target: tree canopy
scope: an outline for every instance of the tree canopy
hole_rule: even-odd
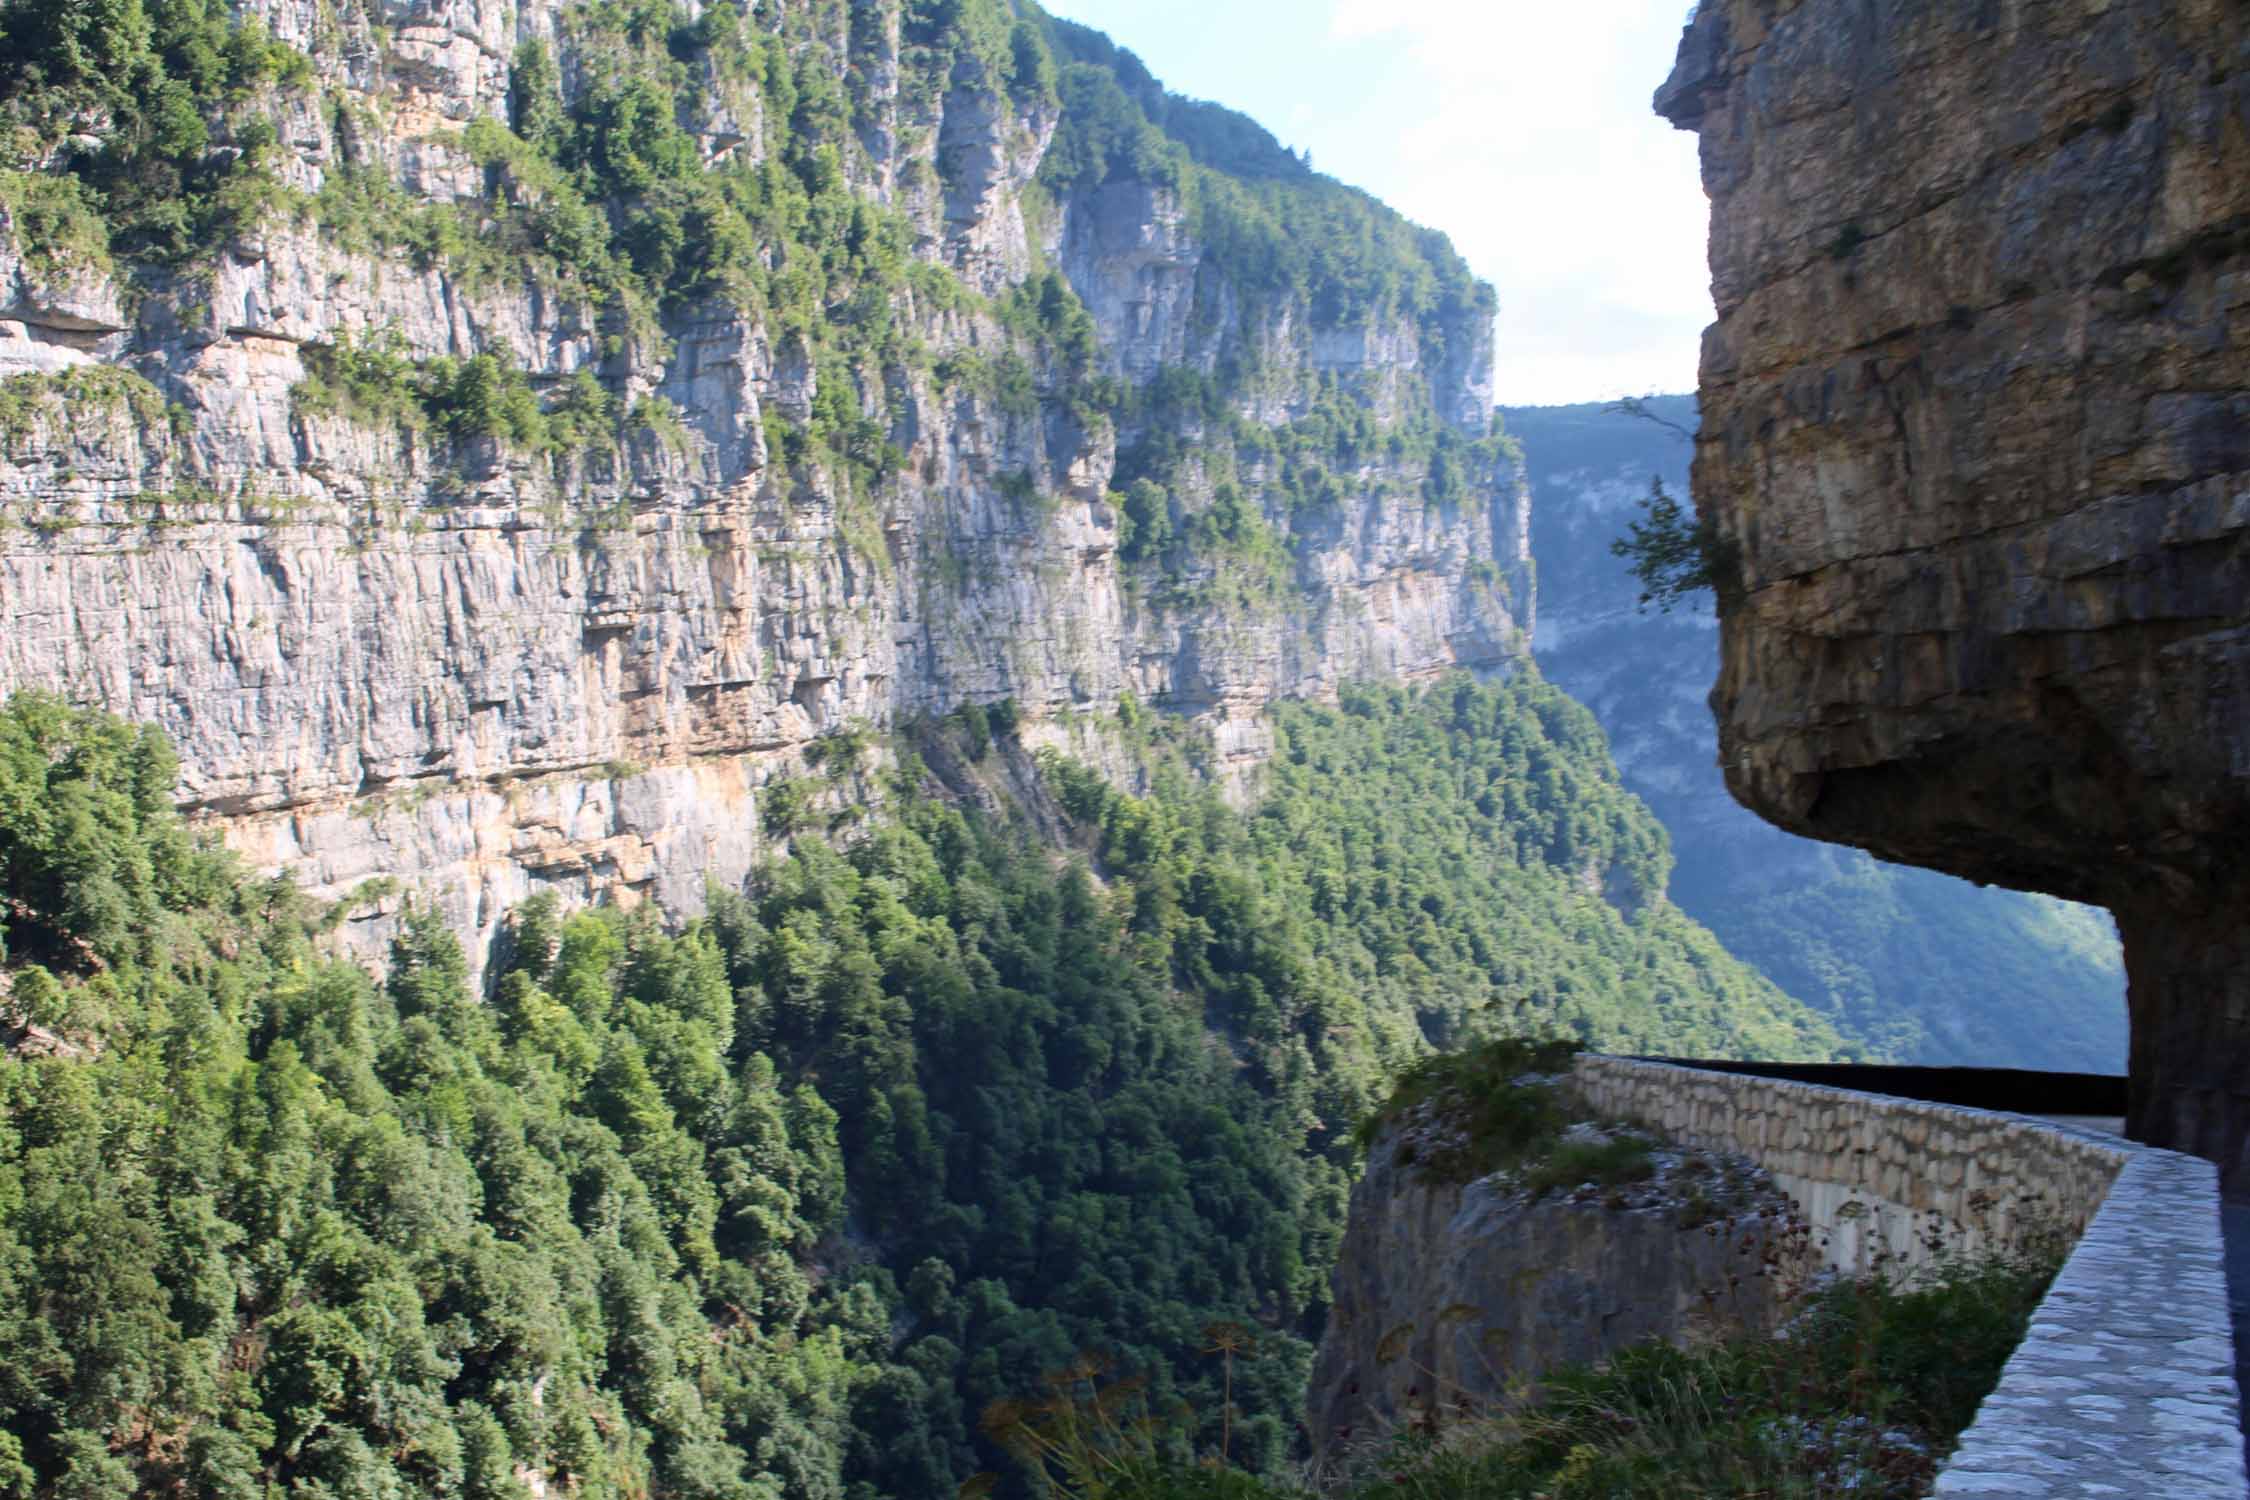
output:
[[[1823,1055],[1834,1036],[1753,979],[1662,902],[1663,836],[1615,783],[1592,721],[1528,671],[1504,683],[1352,691],[1338,708],[1285,707],[1269,787],[1245,818],[1192,773],[1195,737],[1128,704],[1117,732],[1149,767],[1149,795],[1129,797],[1077,764],[1025,756],[1010,712],[920,730],[944,763],[1004,762],[1027,779],[1011,810],[972,811],[903,743],[884,805],[830,842],[809,825],[788,857],[675,930],[653,913],[523,907],[487,996],[435,915],[410,907],[380,978],[323,954],[324,908],[191,839],[168,806],[172,761],[159,735],[32,693],[0,707],[0,863],[16,1041],[0,1077],[0,1494],[519,1495],[534,1472],[590,1496],[937,1496],[1004,1460],[977,1419],[1090,1351],[1199,1415],[1182,1437],[1264,1470],[1287,1456],[1354,1159],[1349,1133],[1395,1069],[1437,1041],[1532,1023],[1612,1046]],[[1030,813],[1046,800],[1073,833],[1058,847]],[[1214,1359],[1210,1326],[1252,1331]]]

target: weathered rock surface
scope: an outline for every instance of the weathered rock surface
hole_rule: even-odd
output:
[[[1408,677],[1501,665],[1522,653],[1531,621],[1525,495],[1513,468],[1473,476],[1464,499],[1424,502],[1425,462],[1370,451],[1318,532],[1294,535],[1295,592],[1284,609],[1150,596],[1122,573],[1111,489],[1121,439],[1106,417],[1087,420],[1043,368],[1029,402],[947,374],[947,357],[1014,356],[1020,341],[990,312],[904,292],[890,312],[929,356],[853,394],[900,457],[871,493],[838,474],[793,474],[773,455],[775,418],[802,429],[817,391],[802,345],[755,310],[709,299],[663,308],[658,329],[630,327],[536,261],[502,277],[324,230],[314,209],[285,207],[175,277],[37,268],[0,216],[0,376],[12,377],[0,470],[0,688],[52,686],[164,727],[182,754],[184,804],[264,864],[331,898],[384,875],[425,891],[475,940],[533,890],[697,907],[706,881],[738,882],[764,849],[757,793],[825,732],[1013,696],[1034,742],[1065,737],[1058,710],[1110,710],[1126,695],[1207,718],[1229,763],[1256,763],[1261,706],[1361,675]],[[1349,328],[1322,324],[1303,299],[1239,297],[1164,184],[1116,180],[1026,216],[1027,189],[1057,126],[1052,99],[1026,101],[965,56],[932,92],[901,90],[897,7],[869,7],[827,40],[860,110],[851,185],[912,223],[916,254],[986,294],[1020,283],[1038,260],[1062,268],[1094,314],[1104,364],[1127,382],[1255,353],[1262,378],[1237,390],[1236,408],[1266,421],[1297,416],[1323,378],[1395,377],[1438,422],[1488,419],[1490,319],[1472,309],[1424,369],[1418,325],[1377,310]],[[459,131],[508,110],[510,60],[527,40],[553,48],[566,91],[583,83],[572,14],[556,0],[388,5],[342,18],[302,0],[254,0],[238,8],[312,56],[320,93],[272,100],[274,176],[306,196],[346,171],[384,179],[422,205],[474,197],[486,179]],[[538,456],[304,406],[294,395],[318,352],[381,334],[414,359],[504,351],[540,391],[589,371],[622,409],[675,410],[608,448]],[[691,129],[707,157],[763,157],[772,136],[756,81],[712,74]],[[1286,529],[1279,473],[1248,464],[1179,499],[1205,505],[1223,478]],[[842,6],[759,6],[772,25],[844,26]],[[388,932],[393,896],[351,926],[365,944]]]
[[[1779,1281],[1760,1272],[1765,1255],[1784,1246],[1791,1206],[1762,1174],[1736,1161],[1699,1152],[1658,1151],[1656,1177],[1620,1188],[1563,1190],[1532,1198],[1501,1173],[1464,1183],[1434,1174],[1399,1150],[1407,1125],[1378,1136],[1353,1195],[1333,1282],[1335,1298],[1311,1376],[1308,1421],[1317,1450],[1334,1456],[1416,1421],[1442,1424],[1506,1401],[1558,1365],[1588,1362],[1633,1343],[1769,1327],[1780,1310]]]
[[[1812,0],[1712,0],[1694,17],[1658,109],[1701,135],[1717,322],[1705,339],[1695,494],[1729,545],[1717,710],[1725,771],[1738,798],[1784,827],[1972,877],[2108,905],[2117,914],[2129,969],[2134,1136],[2219,1159],[2237,1187],[2250,1181],[2250,436],[2250,15],[2227,0],[2097,0],[1871,7]]]

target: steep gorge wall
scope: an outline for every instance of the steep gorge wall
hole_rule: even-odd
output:
[[[1363,674],[1412,678],[1516,657],[1531,623],[1525,500],[1515,466],[1487,440],[1491,303],[1439,241],[1405,270],[1463,288],[1450,301],[1258,284],[1245,256],[1214,253],[1198,229],[1254,227],[1287,194],[1343,194],[1309,173],[1241,186],[1166,143],[1039,179],[1056,141],[1107,139],[1064,118],[1080,101],[1115,102],[1092,64],[1053,87],[974,31],[1010,23],[1006,9],[768,0],[750,10],[656,7],[653,37],[633,7],[398,0],[362,8],[251,0],[236,9],[310,62],[211,117],[214,159],[256,158],[262,206],[184,260],[134,262],[41,239],[24,194],[103,150],[99,110],[42,144],[0,195],[1,687],[48,686],[162,726],[181,749],[184,803],[247,853],[328,897],[386,875],[430,892],[464,932],[488,937],[507,906],[536,890],[694,907],[707,880],[738,881],[767,844],[758,789],[804,769],[806,748],[830,732],[1013,697],[1033,739],[1089,745],[1070,714],[1113,710],[1126,695],[1204,717],[1236,769],[1262,754],[1261,707]],[[800,244],[762,237],[737,286],[644,284],[625,297],[552,251],[570,201],[509,126],[544,108],[599,145],[616,73],[637,68],[669,85],[697,174],[731,173],[745,200],[782,159],[814,196]],[[304,393],[372,346],[416,367],[497,352],[552,416],[593,387],[617,418],[592,441],[546,448]],[[1241,498],[1224,531],[1279,538],[1260,561],[1120,554],[1122,464],[1156,480],[1173,526]],[[1341,406],[1368,414],[1371,441],[1320,446],[1316,500],[1298,494],[1308,449],[1242,440],[1244,423],[1289,429]],[[1091,318],[1094,349],[1067,354],[1052,331],[1080,315],[1049,292],[1039,328],[1008,308],[1053,265]],[[885,281],[832,249],[889,235],[908,263]],[[834,173],[877,218],[823,226],[821,181]],[[626,250],[663,182],[605,205]],[[896,331],[835,352],[825,329],[873,322]],[[352,923],[362,944],[388,933],[396,896]],[[829,262],[805,327],[783,302]],[[1430,485],[1439,449],[1471,463],[1465,484]],[[398,224],[450,226],[459,243],[395,233]],[[526,71],[526,43],[554,64],[552,82]]]
[[[2134,1136],[2218,1159],[2239,1186],[2250,1161],[2250,574],[2250,16],[2226,0],[1859,6],[1832,0],[1716,0],[1695,14],[1658,109],[1701,135],[1717,322],[1706,336],[1694,489],[1721,536],[1722,671],[1713,695],[1727,780],[1739,799],[1786,828],[1968,876],[2108,905],[2118,917],[2129,975]]]

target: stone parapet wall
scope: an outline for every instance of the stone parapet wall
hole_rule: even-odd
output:
[[[1949,1248],[1971,1254],[2022,1247],[2036,1237],[2060,1234],[2075,1242],[2092,1220],[2131,1152],[2124,1142],[2096,1136],[2072,1136],[2025,1118],[1821,1086],[1599,1056],[1581,1057],[1575,1081],[1592,1106],[1603,1114],[1644,1124],[1676,1140],[1745,1156],[1767,1169],[1825,1242],[1828,1263],[1839,1269],[1866,1270],[1881,1251],[1912,1262],[1926,1258],[1933,1227]]]
[[[1966,1230],[1969,1247],[2020,1244],[2029,1235],[2064,1230],[2073,1248],[2023,1340],[1940,1476],[1935,1494],[1951,1497],[2132,1495],[2182,1500],[2240,1500],[2248,1493],[2220,1228],[2217,1169],[2207,1161],[2094,1132],[2018,1116],[1791,1082],[1609,1057],[1580,1057],[1574,1081],[1593,1107],[1697,1147],[1738,1153],[1766,1168],[1827,1240],[1831,1264],[1863,1263],[1881,1235],[1913,1234],[1933,1214]]]

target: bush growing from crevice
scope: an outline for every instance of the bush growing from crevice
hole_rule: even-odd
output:
[[[300,351],[307,374],[292,391],[293,406],[303,415],[340,415],[360,425],[413,432],[431,430],[455,440],[494,438],[524,453],[563,455],[617,446],[620,434],[615,401],[590,371],[582,370],[555,384],[545,399],[533,388],[528,374],[501,350],[463,358],[414,359],[399,336],[390,332],[359,341],[343,335],[334,344],[305,344]],[[632,425],[666,428],[663,398],[647,398],[635,408]]]
[[[1740,589],[1738,548],[1718,535],[1715,512],[1691,513],[1669,494],[1660,478],[1652,477],[1649,496],[1640,502],[1640,517],[1629,519],[1627,534],[1611,542],[1611,554],[1628,560],[1632,574],[1641,586],[1637,604],[1644,610],[1653,605],[1666,614],[1682,604],[1692,605],[1706,590],[1713,594],[1722,609],[1730,605]]]

